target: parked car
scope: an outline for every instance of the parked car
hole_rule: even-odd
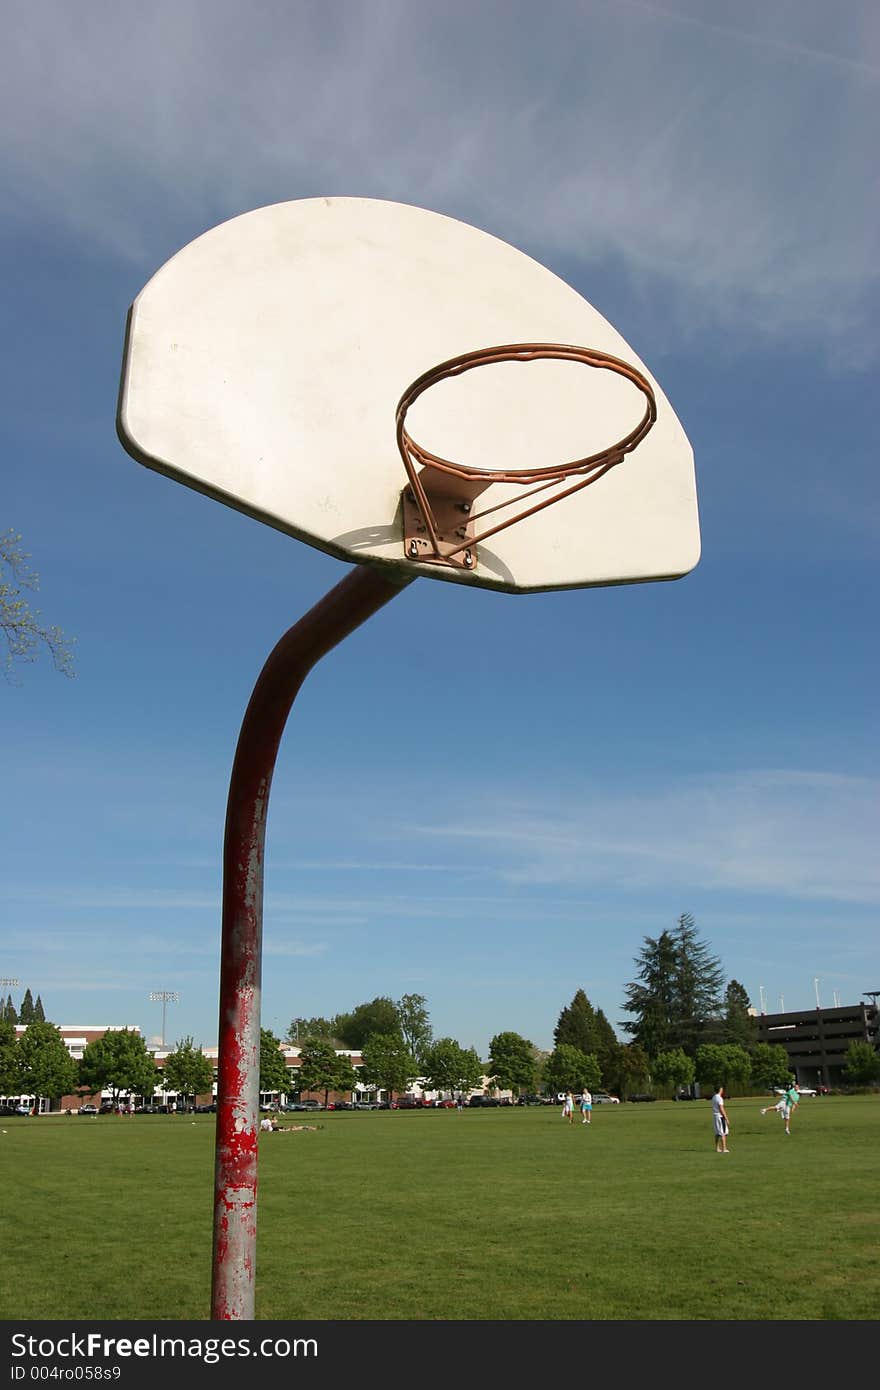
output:
[[[593,1105],[608,1104],[620,1104],[619,1097],[605,1092],[593,1092]]]
[[[195,1113],[216,1113],[216,1102],[197,1104],[194,1108]]]
[[[79,1115],[97,1115],[99,1111],[97,1106],[91,1103],[87,1103],[79,1106]]]
[[[309,1111],[319,1111],[323,1109],[322,1103],[313,1099],[308,1099],[304,1100],[296,1101],[288,1103],[288,1110],[300,1112]]]
[[[485,1108],[501,1106],[501,1101],[495,1097],[480,1095],[470,1097],[469,1104],[472,1107],[480,1107]]]
[[[21,1102],[13,1106],[13,1114],[20,1116],[30,1116],[35,1108],[29,1103]]]
[[[525,1106],[541,1105],[545,1103],[545,1098],[538,1095],[522,1095],[517,1099],[517,1104]]]
[[[391,1108],[402,1109],[421,1109],[425,1108],[421,1099],[413,1096],[401,1096],[392,1101]]]
[[[627,1097],[627,1101],[630,1103],[653,1102],[657,1098],[652,1095],[644,1093],[634,1094]]]
[[[451,1109],[456,1107],[456,1100],[449,1098],[436,1100],[433,1104],[435,1108],[442,1108]]]
[[[101,1102],[99,1110],[99,1113],[104,1114],[111,1114],[115,1112],[116,1106],[113,1101],[107,1100]]]

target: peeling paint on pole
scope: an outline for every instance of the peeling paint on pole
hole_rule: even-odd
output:
[[[225,833],[220,993],[217,1129],[215,1163],[212,1318],[216,1320],[248,1320],[254,1317],[255,1291],[263,879],[265,833],[271,784],[277,752],[292,703],[306,675],[318,660],[411,582],[412,576],[388,569],[356,568],[289,631],[271,653],[256,684],[242,724],[230,782]]]

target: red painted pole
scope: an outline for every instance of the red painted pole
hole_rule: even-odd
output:
[[[254,689],[242,723],[230,781],[224,846],[217,1117],[215,1170],[212,1311],[213,1320],[248,1320],[254,1318],[262,928],[264,838],[270,788],[278,748],[292,703],[305,678],[316,662],[411,582],[411,577],[359,565],[282,637],[267,660]]]

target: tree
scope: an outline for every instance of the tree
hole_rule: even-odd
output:
[[[685,913],[680,916],[673,934],[676,959],[674,992],[673,1022],[678,1035],[675,1041],[692,1056],[706,1024],[720,1010],[723,973],[719,960],[710,953],[708,945],[701,941],[691,914]]]
[[[617,1086],[621,1096],[641,1090],[651,1082],[650,1060],[645,1050],[637,1041],[620,1047],[617,1056],[618,1081]]]
[[[400,1034],[373,1034],[364,1045],[361,1051],[363,1062],[360,1077],[368,1086],[385,1090],[390,1098],[395,1094],[403,1093],[418,1073],[418,1067]]]
[[[468,1091],[480,1084],[483,1074],[483,1064],[475,1050],[462,1048],[458,1042],[451,1038],[442,1038],[433,1043],[423,1054],[422,1061],[425,1077],[430,1083],[431,1089],[443,1091]]]
[[[750,1000],[746,989],[737,980],[731,980],[727,986],[724,998],[724,1013],[722,1035],[724,1043],[738,1044],[751,1053],[757,1043],[757,1025],[754,1017],[750,1012]]]
[[[397,1006],[388,996],[380,996],[370,1002],[359,1005],[349,1014],[339,1016],[337,1023],[339,1038],[350,1048],[360,1050],[372,1034],[390,1035],[397,1034],[402,1036]]]
[[[147,1099],[153,1096],[158,1079],[158,1073],[155,1063],[139,1033],[128,1030],[111,1030],[85,1047],[80,1065],[78,1089],[94,1094],[109,1089],[115,1104],[123,1091],[131,1095],[139,1095]]]
[[[353,1095],[358,1081],[358,1073],[355,1069],[349,1056],[345,1053],[337,1053],[332,1089],[337,1093]]]
[[[672,1086],[676,1090],[680,1087],[691,1086],[695,1078],[695,1065],[693,1059],[687,1056],[681,1048],[663,1050],[652,1062],[652,1076],[658,1083]]]
[[[744,1087],[748,1083],[751,1073],[751,1058],[743,1048],[735,1044],[701,1044],[697,1047],[695,1056],[696,1078],[704,1086],[719,1084],[730,1086]]]
[[[6,1003],[3,1007],[2,1016],[3,1020],[14,1025],[18,1023],[18,1014],[15,1008],[10,994],[8,994]]]
[[[35,1010],[30,988],[27,988],[25,992],[19,1012],[19,1022],[24,1025],[28,1025],[35,1021]]]
[[[211,1092],[213,1088],[214,1071],[213,1064],[194,1043],[191,1036],[177,1042],[174,1050],[166,1058],[163,1069],[163,1077],[166,1089],[175,1091],[180,1096],[188,1098]]]
[[[489,1072],[498,1087],[511,1090],[514,1094],[533,1090],[535,1084],[536,1062],[534,1045],[516,1032],[506,1031],[498,1034],[491,1040],[488,1067]]]
[[[560,1044],[553,1051],[547,1061],[545,1068],[545,1079],[555,1091],[598,1089],[600,1078],[598,1059],[592,1054],[585,1054],[569,1044]]]
[[[583,1053],[595,1053],[597,1049],[597,1042],[594,1010],[583,989],[578,989],[570,1004],[561,1011],[554,1032],[554,1042],[557,1047],[562,1043],[575,1047]]]
[[[295,1017],[291,1020],[286,1039],[293,1044],[298,1044],[309,1038],[321,1038],[334,1043],[338,1037],[338,1018],[327,1019],[322,1017],[306,1018]]]
[[[753,1085],[764,1090],[770,1090],[787,1082],[790,1074],[790,1066],[785,1048],[778,1044],[756,1043],[751,1052],[751,1081]]]
[[[27,1027],[18,1044],[21,1093],[48,1098],[59,1097],[74,1092],[77,1079],[77,1067],[68,1050],[58,1029],[49,1023],[34,1021]]]
[[[290,1086],[289,1075],[285,1060],[280,1048],[280,1041],[270,1029],[260,1028],[260,1066],[259,1089],[263,1092],[286,1094]]]
[[[691,914],[681,914],[673,933],[665,931],[657,938],[646,937],[644,947],[636,958],[638,967],[637,980],[627,985],[625,1009],[636,1020],[622,1025],[652,1057],[666,1048],[679,1047],[692,1056],[707,1027],[719,1010],[723,973],[719,962],[700,939]]]
[[[845,1069],[848,1082],[857,1085],[868,1085],[880,1079],[880,1055],[870,1043],[855,1041],[848,1046],[845,1061]]]
[[[650,1055],[657,1055],[664,1047],[673,1046],[679,1041],[673,1035],[675,1002],[676,948],[671,934],[665,930],[658,938],[644,937],[645,943],[636,958],[637,979],[626,986],[625,1010],[635,1016],[635,1022],[623,1022],[622,1026]]]
[[[22,1094],[20,1060],[14,1023],[4,1018],[0,1022],[0,1093],[7,1097]]]
[[[599,1061],[603,1084],[610,1085],[615,1074],[616,1061],[620,1043],[614,1030],[601,1008],[597,1008],[595,1014],[595,1052]]]
[[[418,1061],[426,1049],[430,1046],[432,1039],[432,1030],[429,1019],[425,996],[418,994],[405,994],[396,1004],[399,1029],[412,1058]]]
[[[326,1106],[330,1091],[351,1091],[356,1083],[356,1074],[347,1056],[340,1057],[330,1043],[322,1039],[309,1039],[300,1052],[300,1066],[297,1078],[297,1086],[300,1091],[323,1091]]]
[[[41,998],[38,994],[34,1007],[34,1021],[41,1022],[46,1022],[44,1009]]]
[[[39,611],[32,610],[22,590],[36,592],[39,588],[39,577],[27,563],[30,557],[22,548],[22,537],[13,530],[0,534],[0,628],[6,640],[7,649],[4,665],[6,677],[11,680],[15,662],[34,662],[42,642],[48,650],[56,670],[71,678],[74,674],[72,645],[58,626],[44,627]]]

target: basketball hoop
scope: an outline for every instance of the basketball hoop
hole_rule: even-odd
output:
[[[397,444],[409,482],[403,495],[405,557],[427,563],[453,564],[472,570],[476,563],[476,544],[597,481],[643,441],[657,419],[656,396],[648,379],[629,363],[599,350],[553,343],[518,343],[482,349],[447,360],[426,371],[407,388],[396,407]],[[406,427],[406,414],[419,396],[442,381],[479,367],[502,362],[529,362],[541,359],[567,360],[623,376],[641,391],[647,402],[641,421],[624,438],[592,455],[559,464],[510,471],[474,468],[436,455],[413,439]],[[527,487],[531,490],[478,512],[473,510],[474,499],[492,482]],[[478,532],[476,523],[556,487],[555,493]],[[561,486],[569,478],[578,479],[570,487]]]

